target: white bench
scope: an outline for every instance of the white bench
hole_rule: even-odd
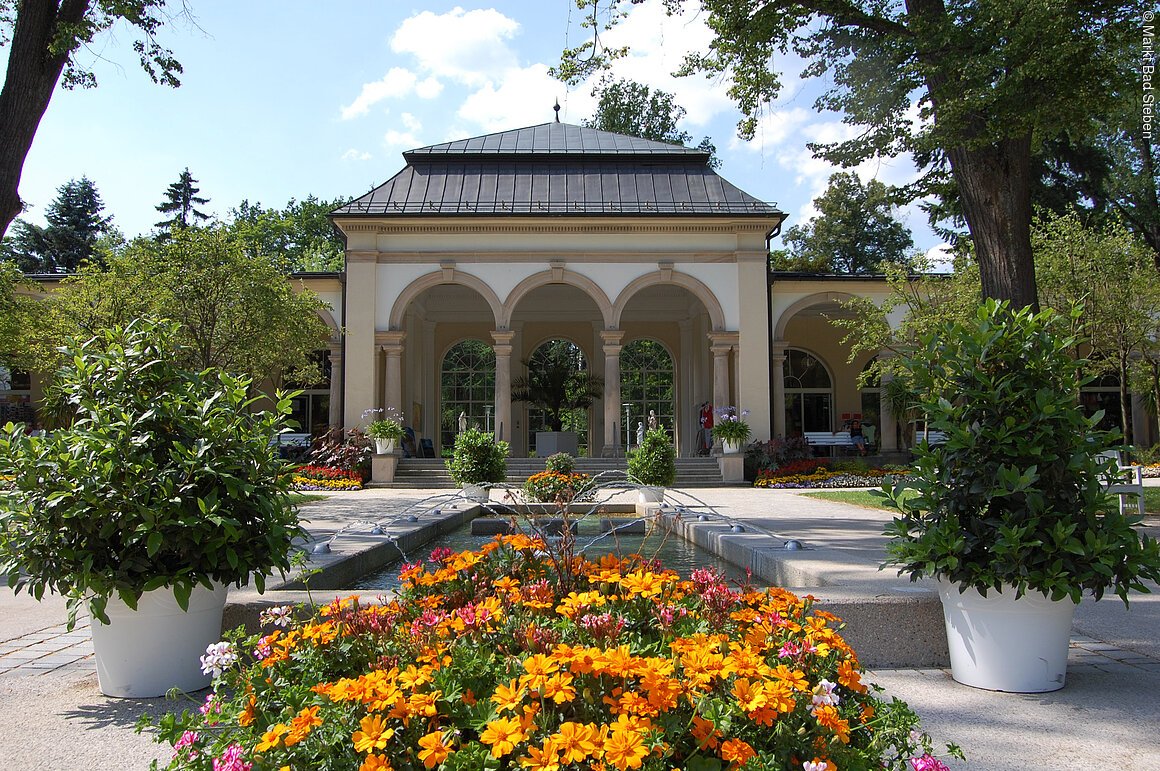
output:
[[[1105,489],[1110,494],[1118,496],[1120,514],[1124,515],[1128,506],[1128,498],[1132,496],[1136,497],[1138,511],[1140,516],[1145,516],[1145,505],[1142,467],[1122,464],[1121,454],[1113,449],[1099,453],[1100,457],[1114,459],[1116,464],[1111,474],[1105,478]]]
[[[833,454],[834,448],[841,447],[852,447],[851,438],[849,432],[804,432],[804,436],[811,447],[826,447],[830,448],[830,454]]]

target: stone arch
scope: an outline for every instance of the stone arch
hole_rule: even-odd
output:
[[[392,307],[388,321],[389,329],[396,330],[402,327],[407,308],[423,291],[442,284],[458,284],[474,290],[480,295],[492,310],[497,329],[505,328],[506,320],[501,323],[503,316],[503,306],[494,290],[483,280],[469,273],[455,270],[448,276],[448,271],[440,270],[423,275],[412,281],[399,295]]]
[[[326,324],[330,334],[329,342],[334,343],[338,343],[342,337],[342,332],[339,326],[335,320],[330,310],[324,308],[320,308],[315,311],[322,321]]]
[[[827,291],[812,294],[797,301],[792,304],[782,312],[776,322],[773,336],[775,341],[784,341],[787,327],[791,319],[798,313],[803,310],[822,303],[830,303],[854,299],[855,295],[845,292]]]
[[[567,284],[579,289],[595,302],[602,317],[606,329],[613,328],[613,310],[612,305],[603,289],[591,279],[571,270],[554,268],[527,277],[513,288],[502,308],[502,315],[498,315],[497,329],[508,328],[513,314],[521,299],[535,289],[552,284]]]
[[[707,285],[690,275],[674,271],[659,271],[641,276],[631,282],[622,290],[615,303],[612,314],[613,328],[619,328],[623,313],[630,299],[639,291],[649,286],[658,285],[676,285],[684,288],[698,298],[705,307],[710,317],[713,331],[724,331],[726,327],[723,308],[713,292]]]

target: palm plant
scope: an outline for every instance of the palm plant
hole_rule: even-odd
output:
[[[577,345],[565,340],[555,340],[538,348],[531,358],[522,362],[527,369],[529,375],[514,379],[512,386],[512,400],[518,402],[525,402],[545,410],[547,422],[553,432],[563,431],[564,415],[572,410],[586,410],[603,394],[603,379],[590,373],[586,368],[582,353]]]

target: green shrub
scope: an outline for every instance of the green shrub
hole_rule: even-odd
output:
[[[290,570],[293,539],[304,536],[288,492],[291,476],[272,443],[290,412],[289,396],[278,394],[265,411],[252,412],[251,380],[212,370],[189,372],[178,366],[177,323],[139,319],[127,327],[106,330],[68,353],[55,384],[74,416],[71,426],[44,436],[24,436],[23,427],[9,424],[0,431],[0,476],[13,476],[13,490],[0,498],[0,573],[7,573],[9,585],[26,589],[38,599],[48,589],[68,597],[71,620],[85,599],[93,615],[106,621],[105,604],[114,593],[133,608],[143,592],[170,586],[183,606],[195,584],[243,584],[252,578],[260,591],[269,572]]]
[[[546,459],[545,466],[545,470],[563,474],[571,474],[575,469],[575,459],[567,453],[560,452],[552,455]]]
[[[1099,414],[1087,418],[1076,400],[1082,362],[1072,358],[1075,341],[1061,333],[1065,319],[1051,312],[1012,311],[1007,304],[988,300],[970,323],[949,324],[922,337],[919,350],[905,360],[932,428],[948,435],[945,445],[920,450],[916,472],[887,492],[901,513],[886,530],[894,539],[888,548],[889,560],[916,578],[930,575],[982,592],[1014,585],[1018,594],[1033,591],[1078,602],[1085,591],[1098,598],[1109,588],[1126,601],[1129,589],[1143,589],[1142,579],[1160,580],[1160,549],[1157,542],[1134,529],[1139,517],[1122,517],[1108,501],[1101,478],[1111,463],[1096,454],[1115,445],[1118,434],[1096,431]],[[903,500],[904,489],[915,490],[914,498]]]
[[[508,443],[495,441],[492,435],[475,428],[469,428],[456,437],[451,459],[447,461],[447,467],[454,481],[460,485],[476,485],[503,482],[506,478]]]
[[[666,487],[672,485],[676,476],[676,451],[671,439],[663,429],[654,429],[645,434],[643,443],[635,450],[630,452],[628,460],[628,473],[630,478],[643,485]]]

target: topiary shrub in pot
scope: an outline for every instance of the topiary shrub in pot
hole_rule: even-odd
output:
[[[447,462],[447,467],[453,480],[464,488],[464,492],[469,498],[487,500],[487,490],[482,486],[505,481],[506,477],[509,444],[504,441],[496,442],[493,436],[476,428],[469,428],[457,435],[451,458]]]
[[[101,690],[113,696],[156,696],[175,686],[189,691],[209,684],[197,659],[219,637],[226,586],[253,581],[260,591],[268,573],[290,570],[294,539],[305,536],[288,493],[291,477],[273,442],[291,409],[289,398],[281,394],[257,412],[249,380],[214,370],[191,372],[177,366],[176,323],[141,319],[125,327],[104,331],[71,351],[53,385],[73,419],[71,425],[45,436],[25,436],[21,427],[9,424],[0,431],[0,475],[13,477],[12,490],[0,499],[0,573],[7,573],[8,584],[39,598],[48,590],[68,597],[71,625],[81,604],[90,610]],[[145,633],[151,623],[147,608],[163,614],[158,626]],[[182,632],[181,623],[203,621],[198,631]]]
[[[1116,436],[1095,429],[1100,416],[1085,417],[1077,399],[1082,363],[1071,356],[1076,341],[1064,334],[1066,319],[1048,311],[1037,314],[989,300],[970,323],[951,323],[926,335],[906,361],[931,428],[946,434],[945,445],[920,449],[916,471],[885,491],[900,513],[887,528],[889,562],[914,579],[931,576],[940,582],[954,677],[964,683],[997,690],[1032,692],[1054,690],[1064,686],[1070,620],[1083,593],[1098,598],[1111,589],[1127,603],[1129,590],[1146,590],[1142,581],[1160,579],[1160,547],[1136,528],[1138,517],[1121,516],[1102,488],[1108,461],[1097,454],[1114,445]],[[978,615],[999,604],[995,619],[980,621]],[[1037,648],[1033,642],[1051,628],[1055,635]],[[1007,622],[1029,621],[1027,630],[1007,626]]]
[[[641,491],[641,502],[660,502],[663,498],[663,488],[671,486],[676,478],[676,451],[672,441],[664,430],[659,428],[646,432],[641,446],[630,452],[627,465],[630,480],[652,488],[660,488],[659,490]]]

